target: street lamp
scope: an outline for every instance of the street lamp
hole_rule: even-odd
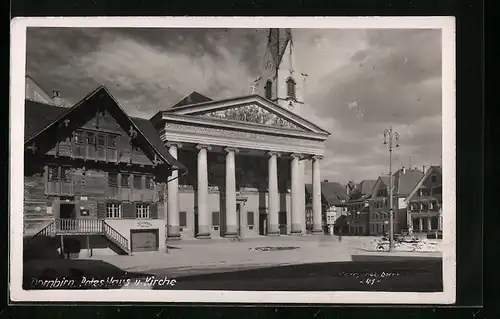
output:
[[[389,214],[389,246],[389,250],[392,251],[394,245],[393,241],[394,235],[394,225],[393,218],[394,220],[393,203],[393,196],[392,173],[392,151],[394,147],[399,147],[398,141],[399,139],[399,133],[393,131],[392,127],[384,130],[384,145],[388,145],[389,153]]]

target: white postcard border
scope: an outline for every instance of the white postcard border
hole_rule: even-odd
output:
[[[450,304],[455,302],[456,294],[456,152],[455,49],[455,17],[161,17],[79,17],[44,17],[42,18],[13,18],[11,25],[10,140],[10,236],[10,296],[12,301],[119,302],[193,302],[216,303],[305,303],[408,304]],[[26,27],[154,27],[165,28],[169,27],[200,28],[220,27],[243,28],[263,28],[276,27],[299,28],[371,29],[375,28],[392,29],[442,29],[442,73],[443,169],[444,191],[443,196],[444,208],[448,211],[443,216],[443,277],[444,291],[436,293],[345,292],[214,291],[150,290],[81,290],[68,292],[68,290],[22,290],[23,173],[24,169],[24,96],[26,56]]]

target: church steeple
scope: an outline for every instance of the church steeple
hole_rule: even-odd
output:
[[[270,29],[268,35],[266,49],[263,62],[262,74],[257,83],[258,93],[259,94],[285,108],[293,111],[299,114],[302,113],[303,103],[303,90],[305,78],[305,73],[298,72],[296,69],[295,55],[293,45],[292,31],[288,28],[284,29]]]

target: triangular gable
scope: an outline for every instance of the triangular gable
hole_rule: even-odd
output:
[[[148,145],[159,159],[170,166],[172,170],[187,170],[181,163],[171,156],[160,140],[159,134],[152,134],[150,129],[146,129],[145,123],[138,119],[133,119],[127,115],[117,101],[104,86],[100,86],[86,96],[72,107],[63,109],[65,110],[37,132],[32,132],[31,136],[25,138],[25,147],[31,145],[38,136],[49,130],[55,129],[65,121],[71,113],[78,112],[83,107],[89,107],[89,103],[101,99],[108,99],[113,103],[91,103],[90,105],[104,105],[108,111],[124,130],[129,134],[136,134],[144,139]],[[152,131],[154,129],[151,124]]]
[[[258,95],[246,96],[223,100],[198,103],[169,109],[164,112],[181,115],[196,115],[210,117],[232,121],[241,121],[278,127],[301,130],[309,132],[320,133],[330,135],[330,133],[311,122],[284,108]]]
[[[422,185],[425,180],[430,177],[434,173],[439,175],[442,176],[442,171],[440,167],[435,166],[431,166],[413,188],[407,197],[406,197],[405,201],[407,204],[410,200],[412,198]]]
[[[388,193],[389,191],[389,177],[385,177],[380,176],[376,181],[373,187],[370,195],[372,196],[370,197],[377,197],[377,194],[379,190],[383,187],[387,188]],[[393,183],[393,187],[394,189],[394,185]]]

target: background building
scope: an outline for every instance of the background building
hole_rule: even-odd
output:
[[[324,231],[328,233],[328,226],[330,225],[335,228],[335,233],[338,232],[339,227],[347,227],[347,222],[346,218],[347,212],[347,195],[345,191],[345,186],[342,185],[336,182],[329,182],[328,180],[324,180],[321,184],[322,200],[322,205],[323,227]],[[312,205],[312,184],[305,184],[307,197],[306,202],[310,208]],[[312,209],[311,209],[306,212],[306,221],[310,221],[307,224],[309,229],[312,229]],[[348,234],[348,229],[344,229],[344,234]]]
[[[368,235],[369,221],[369,200],[371,196],[373,188],[377,180],[364,180],[358,184],[350,181],[346,186],[346,192],[349,198],[347,203],[349,222],[349,233],[352,235]]]
[[[407,206],[407,222],[410,232],[415,233],[419,233],[434,230],[443,230],[442,204],[442,166],[431,166],[424,175],[412,189],[406,199],[405,202]]]

